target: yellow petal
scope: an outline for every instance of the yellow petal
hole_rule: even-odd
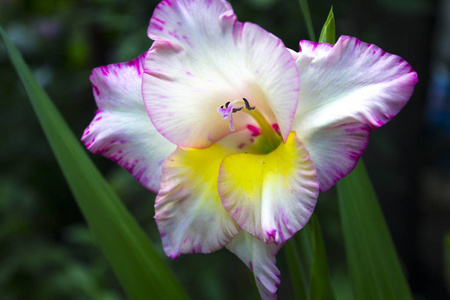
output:
[[[305,147],[296,136],[295,132],[291,132],[286,142],[279,145],[277,149],[270,153],[263,155],[242,153],[229,155],[225,157],[220,167],[218,182],[219,195],[223,205],[234,220],[245,230],[266,243],[283,243],[304,226],[309,219],[315,206],[319,190],[319,186],[315,168]]]
[[[219,249],[228,244],[239,231],[239,227],[222,206],[217,189],[217,182],[220,164],[225,156],[236,151],[216,145],[204,149],[187,149],[179,148],[167,158],[162,168],[162,178],[160,191],[156,199],[155,210],[155,218],[162,238],[164,250],[169,257],[176,258],[181,254],[192,253],[208,253]]]

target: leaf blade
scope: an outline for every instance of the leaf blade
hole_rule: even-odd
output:
[[[361,159],[352,173],[337,183],[339,206],[350,274],[352,282],[355,299],[413,299],[402,270],[397,255],[371,183]]]
[[[450,232],[448,232],[444,237],[444,250],[445,274],[446,283],[448,292],[450,292]]]
[[[102,249],[130,299],[147,299],[151,296],[161,299],[165,298],[176,299],[189,299],[168,268],[158,255],[145,234],[114,192],[90,160],[85,151],[43,89],[39,85],[17,49],[10,42],[0,25],[0,33],[12,62],[24,86],[30,101],[71,190],[89,226],[99,242]]]
[[[300,300],[306,300],[307,298],[306,286],[305,281],[302,270],[303,267],[301,258],[300,257],[298,248],[296,244],[295,238],[293,238],[284,246],[284,250],[286,259],[290,274],[292,286],[293,286],[296,297],[295,299]]]
[[[316,38],[313,25],[312,23],[311,16],[309,8],[308,1],[306,0],[299,0],[300,7],[304,18],[305,23],[307,27],[309,37],[311,41],[315,41],[317,39]]]
[[[326,253],[324,244],[319,223],[317,216],[313,214],[310,222],[312,222],[313,240],[313,263],[311,271],[310,296],[309,299],[320,300],[331,300],[335,299],[331,286],[328,269]]]

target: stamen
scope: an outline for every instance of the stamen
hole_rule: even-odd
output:
[[[235,131],[235,127],[234,127],[232,114],[242,110],[244,107],[248,110],[254,110],[255,108],[256,107],[251,107],[247,99],[243,98],[242,99],[238,99],[231,102],[230,101],[225,104],[225,108],[223,105],[219,108],[217,109],[220,114],[221,114],[223,119],[225,120],[229,119],[229,126],[231,131]],[[245,106],[236,108],[233,108],[234,104],[242,103],[243,101]]]
[[[229,121],[229,128],[233,133],[235,129],[233,122],[233,113],[246,109],[244,112],[251,116],[258,124],[262,133],[257,144],[259,145],[255,147],[258,147],[263,153],[268,153],[274,150],[282,141],[281,137],[278,132],[274,130],[267,121],[265,117],[257,110],[255,110],[256,106],[251,106],[249,102],[246,98],[242,98],[228,102],[217,109],[220,114],[221,114],[223,119]],[[237,108],[232,107],[239,103],[245,105]]]

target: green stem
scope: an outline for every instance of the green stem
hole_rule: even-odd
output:
[[[302,13],[304,17],[308,32],[308,33],[310,40],[315,41],[316,41],[316,39],[312,22],[308,4],[307,0],[299,0],[300,5]]]
[[[303,276],[301,271],[303,268],[300,257],[298,253],[298,249],[294,239],[291,239],[285,246],[285,255],[289,269],[291,277],[292,284],[294,288],[297,300],[307,300],[307,293],[305,289],[305,284]]]

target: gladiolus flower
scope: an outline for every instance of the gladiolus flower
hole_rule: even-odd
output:
[[[234,253],[253,271],[262,299],[274,299],[280,280],[274,257],[281,246],[307,223],[314,209],[319,192],[327,190],[351,171],[367,146],[370,129],[376,129],[396,115],[410,98],[418,76],[402,58],[385,52],[378,47],[344,35],[333,45],[301,40],[299,53],[286,48],[281,40],[255,24],[238,22],[229,3],[223,0],[164,0],[156,7],[148,28],[148,35],[154,42],[149,51],[131,62],[110,65],[94,69],[90,78],[99,110],[81,138],[90,151],[104,155],[125,168],[148,189],[156,193],[155,217],[166,255],[174,258],[187,253],[209,253],[225,247]]]

